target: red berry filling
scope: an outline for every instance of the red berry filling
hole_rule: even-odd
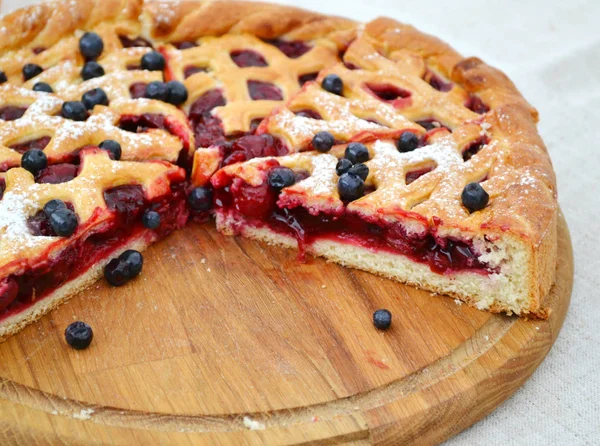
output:
[[[67,182],[75,178],[78,174],[79,166],[66,163],[62,163],[49,166],[38,173],[36,180],[37,183],[56,184]]]
[[[237,66],[241,68],[250,67],[265,67],[269,65],[262,55],[252,50],[235,50],[230,53],[231,58]]]
[[[449,92],[453,87],[453,83],[444,81],[441,77],[431,71],[428,70],[423,78],[427,82],[435,89],[442,92]]]
[[[68,281],[80,276],[100,260],[116,255],[129,240],[144,233],[149,237],[163,238],[174,230],[184,226],[188,217],[188,211],[186,207],[186,196],[183,183],[172,185],[172,192],[151,202],[146,200],[138,186],[127,186],[106,191],[105,198],[109,210],[113,211],[113,218],[91,230],[86,239],[78,239],[71,244],[58,256],[37,262],[35,267],[18,276],[9,276],[0,282],[0,320],[22,311]],[[146,209],[152,209],[160,214],[161,223],[158,229],[150,231],[143,226],[141,217]],[[41,222],[38,229],[42,233],[47,230]],[[30,221],[30,226],[37,224]]]
[[[297,111],[295,113],[296,116],[304,117],[317,120],[322,120],[322,116],[316,111],[309,109],[305,109]]]
[[[158,114],[145,113],[141,115],[122,115],[119,124],[121,129],[135,133],[142,133],[150,129],[160,129],[165,130],[181,139],[184,149],[189,149],[189,145],[190,143],[187,132],[187,128],[171,117]]]
[[[382,101],[390,104],[397,108],[401,108],[410,105],[411,101],[411,94],[410,92],[390,84],[365,84],[364,89]]]
[[[490,109],[482,100],[482,99],[477,96],[473,95],[469,95],[469,98],[466,103],[465,106],[474,112],[479,114],[483,114],[487,113]]]
[[[145,39],[141,37],[130,38],[130,37],[123,35],[119,35],[119,39],[121,43],[124,48],[139,47],[144,47],[153,48],[153,46],[150,42]]]
[[[291,209],[277,207],[277,192],[266,184],[255,187],[249,185],[238,178],[215,177],[213,183],[215,190],[215,205],[223,211],[244,216],[249,225],[260,227],[265,225],[279,233],[292,236],[297,239],[301,258],[308,245],[320,239],[328,239],[347,244],[352,244],[370,249],[405,255],[413,260],[429,265],[432,271],[442,274],[455,271],[468,270],[488,275],[492,270],[478,259],[472,243],[452,238],[436,236],[435,229],[421,235],[409,234],[400,223],[388,223],[344,212],[340,215],[319,214],[315,216],[302,207]]]
[[[44,47],[34,47],[32,50],[32,52],[36,55],[37,55],[45,51],[47,49]]]
[[[298,80],[300,85],[302,86],[307,82],[313,81],[317,79],[318,75],[318,73],[316,72],[314,73],[310,73],[302,75],[299,76]]]
[[[0,119],[6,121],[12,121],[21,118],[27,109],[23,107],[7,106],[0,109]]]
[[[43,150],[47,146],[51,139],[51,137],[47,136],[38,139],[29,141],[24,143],[16,144],[9,147],[16,151],[21,154],[22,154],[31,149],[36,149]]]
[[[186,79],[195,74],[208,71],[207,68],[190,65],[184,68],[184,78]]]
[[[485,137],[481,137],[476,140],[469,145],[463,150],[462,155],[464,161],[468,161],[484,147],[489,141],[489,139]]]
[[[133,99],[143,98],[145,95],[146,86],[147,84],[142,82],[138,82],[132,84],[129,89],[132,100]]]
[[[274,46],[275,46],[289,58],[295,59],[300,57],[312,49],[309,45],[302,41],[288,41],[277,39],[268,41],[266,42]]]
[[[283,100],[283,93],[278,87],[271,83],[254,80],[249,80],[247,83],[250,95],[253,100],[274,100],[276,101]]]
[[[223,127],[220,119],[210,113],[215,107],[226,105],[226,100],[220,90],[210,90],[198,98],[190,107],[189,118],[195,138],[196,147],[207,147],[225,140]]]
[[[422,176],[430,172],[435,168],[433,167],[426,167],[421,169],[408,172],[406,174],[405,180],[406,184],[410,184],[411,183]]]
[[[180,42],[176,42],[171,44],[176,48],[180,50],[184,50],[194,48],[198,46],[199,45],[195,42],[187,41],[184,41]]]
[[[220,145],[219,148],[223,159],[222,166],[228,165],[249,160],[250,159],[259,157],[280,156],[287,154],[289,150],[283,144],[280,139],[274,137],[268,134],[252,135],[244,136],[231,142]]]

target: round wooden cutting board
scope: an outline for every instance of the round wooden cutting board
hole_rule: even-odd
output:
[[[211,224],[191,225],[146,251],[143,275],[123,288],[111,288],[102,281],[0,345],[0,444],[344,444],[429,444],[441,442],[488,414],[518,388],[538,366],[556,339],[567,311],[573,280],[572,250],[567,226],[561,215],[559,226],[559,257],[557,282],[548,299],[554,311],[548,321],[528,321],[484,312],[373,275],[312,259],[304,264],[298,262],[294,252],[218,234]],[[63,329],[74,320],[87,321],[95,331],[91,348],[79,352],[65,345]],[[387,332],[376,331],[371,322],[372,311],[387,307],[393,314],[393,327]]]

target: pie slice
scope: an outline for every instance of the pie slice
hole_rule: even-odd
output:
[[[291,247],[346,265],[379,274],[438,293],[452,295],[480,309],[546,318],[549,310],[539,303],[553,284],[556,256],[556,205],[554,176],[547,152],[535,129],[537,115],[503,74],[477,59],[463,59],[440,42],[384,18],[366,25],[363,33],[348,48],[341,63],[322,71],[316,81],[307,83],[299,93],[262,122],[256,133],[274,136],[294,155],[256,159],[222,168],[210,179],[215,190],[217,227],[225,234],[236,234]],[[319,147],[324,132],[336,146]],[[476,204],[462,197],[474,189]],[[338,86],[331,89],[331,79],[338,81]]]
[[[130,249],[140,250],[186,225],[190,218],[206,219],[214,215],[220,231],[273,242],[382,275],[440,293],[453,295],[479,308],[545,318],[550,311],[540,303],[552,284],[556,258],[556,197],[554,176],[548,155],[536,130],[537,114],[505,75],[474,58],[464,59],[440,41],[387,18],[365,24],[279,5],[231,1],[58,0],[20,10],[0,19],[0,341],[95,281],[113,258]]]

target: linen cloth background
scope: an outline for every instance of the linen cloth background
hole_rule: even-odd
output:
[[[575,281],[570,308],[561,333],[550,353],[529,381],[491,415],[449,441],[446,445],[600,445],[600,290],[600,116],[600,0],[571,0],[566,2],[554,0],[461,0],[429,2],[421,0],[271,0],[363,21],[383,15],[411,24],[446,41],[465,56],[475,55],[506,72],[526,97],[541,113],[539,129],[550,152],[558,180],[559,202],[569,224],[575,256]],[[4,13],[35,2],[31,0],[3,0],[2,9]]]

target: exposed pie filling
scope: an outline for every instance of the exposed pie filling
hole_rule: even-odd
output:
[[[8,121],[12,121],[21,118],[24,114],[27,108],[22,107],[8,106],[6,107],[0,108],[0,120]]]
[[[315,216],[302,207],[290,209],[277,207],[278,192],[266,183],[256,187],[251,186],[239,178],[232,178],[221,172],[221,176],[215,178],[214,202],[218,210],[237,216],[243,216],[246,224],[258,227],[266,226],[275,232],[293,237],[297,240],[301,258],[303,257],[307,246],[318,240],[331,240],[342,243],[356,245],[370,249],[404,255],[415,261],[429,265],[431,270],[440,274],[467,270],[483,274],[493,272],[488,266],[479,260],[471,242],[447,237],[438,237],[433,229],[421,235],[408,234],[400,223],[386,223],[344,211],[339,215],[320,213]]]
[[[178,137],[182,142],[185,150],[189,149],[190,145],[186,127],[178,121],[171,117],[158,114],[145,113],[141,115],[122,115],[119,123],[119,127],[124,130],[136,133],[141,133],[146,131],[149,129],[160,129],[165,130],[173,135]]]
[[[108,222],[91,229],[89,233],[70,244],[54,258],[39,259],[31,269],[25,266],[22,274],[9,276],[0,282],[0,320],[22,311],[70,280],[78,277],[99,261],[110,256],[134,237],[152,237],[163,238],[176,229],[183,227],[187,221],[186,196],[183,183],[172,185],[171,193],[151,202],[145,199],[141,186],[124,186],[105,191],[104,196],[107,205],[113,216]],[[51,230],[44,214],[42,210],[29,220],[29,226],[33,233],[51,235]],[[146,209],[152,209],[161,215],[161,225],[155,230],[146,229],[141,222],[141,216]],[[86,228],[80,228],[77,232],[84,232]]]

